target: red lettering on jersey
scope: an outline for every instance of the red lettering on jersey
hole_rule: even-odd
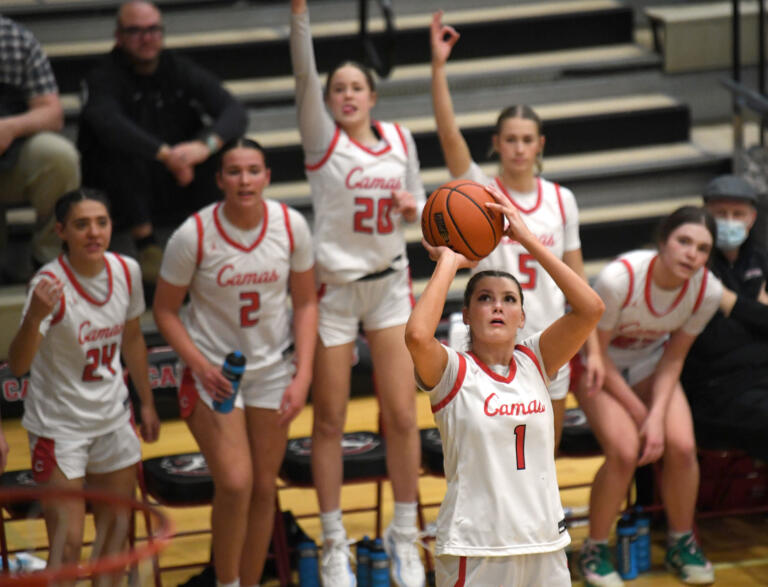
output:
[[[83,345],[87,343],[94,342],[111,338],[122,335],[124,324],[119,324],[103,328],[97,328],[91,329],[91,322],[87,320],[82,322],[79,328],[78,339],[79,344]]]
[[[10,379],[3,382],[2,390],[3,398],[7,401],[20,401],[24,399],[27,393],[29,382],[28,378],[25,377],[20,380],[22,384],[19,384],[19,380],[14,379]]]
[[[546,412],[545,407],[539,400],[532,400],[527,403],[519,402],[505,404],[499,403],[497,394],[493,393],[486,397],[484,404],[484,414],[491,417],[498,416],[512,416],[527,415]]]
[[[364,189],[402,190],[402,185],[401,181],[399,177],[389,178],[370,176],[366,176],[362,167],[358,166],[353,168],[346,177],[345,182],[346,187],[351,190]]]
[[[239,286],[275,282],[279,280],[279,275],[275,269],[262,271],[257,273],[235,273],[234,265],[230,264],[226,264],[221,269],[217,275],[217,284],[222,287],[233,286]]]

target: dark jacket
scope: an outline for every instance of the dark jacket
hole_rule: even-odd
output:
[[[247,120],[245,109],[221,85],[215,77],[183,56],[167,49],[162,52],[157,70],[151,75],[135,75],[128,58],[116,46],[87,77],[83,108],[81,112],[78,145],[82,154],[84,167],[99,163],[100,154],[104,149],[113,150],[147,159],[153,159],[162,143],[174,144],[183,141],[201,139],[206,132],[213,131],[226,142],[243,134],[246,128]]]

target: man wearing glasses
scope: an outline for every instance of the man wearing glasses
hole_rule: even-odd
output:
[[[162,254],[154,230],[156,225],[173,227],[192,212],[219,197],[215,182],[215,165],[212,157],[223,143],[244,133],[247,121],[244,109],[214,76],[180,55],[163,47],[164,30],[160,10],[151,2],[132,0],[121,5],[117,17],[114,48],[89,75],[86,81],[78,144],[82,154],[84,185],[104,189],[111,199],[114,219],[119,228],[129,228],[137,249],[145,282],[155,282]]]

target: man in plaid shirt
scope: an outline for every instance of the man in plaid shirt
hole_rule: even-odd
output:
[[[61,248],[60,241],[54,232],[53,205],[60,195],[80,185],[79,157],[77,150],[69,141],[55,133],[63,127],[63,115],[56,82],[48,60],[39,43],[28,30],[11,20],[0,15],[0,200],[3,204],[29,203],[36,209],[37,223],[32,243],[33,262],[43,264],[57,255]]]

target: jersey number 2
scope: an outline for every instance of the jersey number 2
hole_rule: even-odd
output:
[[[378,205],[373,198],[367,197],[355,197],[355,204],[357,209],[354,215],[354,231],[367,234],[372,234],[376,232],[380,234],[388,234],[394,231],[394,226],[390,214],[393,207],[393,202],[392,198],[382,198],[378,200]],[[375,227],[372,222],[367,222],[375,217]],[[374,210],[377,206],[378,210]]]
[[[249,327],[258,323],[259,319],[255,315],[258,311],[260,307],[260,296],[259,292],[240,292],[240,300],[246,303],[240,307],[240,323],[241,327]]]
[[[516,443],[516,466],[517,470],[523,470],[526,468],[525,463],[525,439],[526,425],[522,424],[515,427],[514,431]]]
[[[87,362],[84,368],[82,376],[82,381],[101,381],[104,377],[96,374],[96,370],[101,365],[107,368],[112,375],[116,373],[112,366],[112,362],[115,356],[117,344],[113,343],[110,345],[104,345],[101,349],[97,348],[89,349],[86,354]]]

